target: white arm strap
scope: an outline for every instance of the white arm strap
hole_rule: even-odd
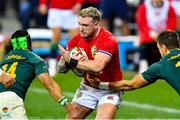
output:
[[[109,90],[109,82],[100,82],[99,84],[99,88],[102,89]]]
[[[1,68],[0,69],[0,76],[1,76],[3,72]]]

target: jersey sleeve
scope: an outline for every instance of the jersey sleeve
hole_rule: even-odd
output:
[[[155,63],[151,65],[148,69],[147,71],[146,69],[146,71],[142,73],[143,78],[149,82],[152,83],[161,78],[160,65],[160,63]]]
[[[37,76],[43,73],[48,73],[48,69],[47,64],[43,61],[38,62],[40,63],[35,64],[34,69],[35,67],[35,72],[36,76]]]
[[[48,73],[48,67],[46,62],[39,56],[33,53],[29,54],[29,59],[32,64],[33,64],[35,73],[36,75],[37,76],[43,73]]]
[[[79,38],[79,34],[75,36],[68,42],[66,50],[69,50],[75,47],[76,43],[76,42]]]
[[[112,36],[113,37],[108,37],[104,38],[104,42],[105,43],[101,44],[101,46],[98,51],[99,52],[109,55],[111,58],[112,56],[115,52],[116,48],[117,50],[118,44],[117,39],[116,38]]]

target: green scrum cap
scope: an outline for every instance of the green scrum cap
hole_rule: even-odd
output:
[[[11,41],[13,48],[14,49],[28,49],[27,38],[29,35],[27,36],[20,37],[14,38],[12,38]]]

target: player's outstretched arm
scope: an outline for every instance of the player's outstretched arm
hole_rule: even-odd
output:
[[[136,75],[132,80],[123,80],[115,82],[101,82],[96,78],[97,79],[92,79],[88,78],[88,80],[91,84],[92,86],[97,87],[101,89],[106,89],[115,90],[119,90],[128,91],[140,88],[145,86],[148,85],[149,82],[145,80],[144,79],[142,75],[140,74]]]
[[[67,110],[68,112],[70,108],[71,110],[72,105],[71,107],[71,104],[69,104],[68,99],[64,96],[63,92],[55,80],[50,77],[48,73],[43,73],[38,76],[38,77],[44,86],[45,86],[52,97],[63,106],[67,108]]]
[[[123,80],[116,82],[110,82],[109,85],[109,89],[116,90],[122,90],[127,91],[137,89],[143,87],[149,83],[148,81],[144,80],[143,76],[140,74],[136,75],[132,80]]]
[[[2,83],[7,89],[7,87],[11,87],[15,82],[15,79],[13,78],[8,74],[4,72],[0,69],[0,83]]]

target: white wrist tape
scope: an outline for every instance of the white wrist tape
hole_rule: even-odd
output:
[[[99,84],[99,88],[102,89],[109,90],[109,82],[100,82]]]
[[[3,72],[1,68],[0,69],[0,76],[1,76]]]

